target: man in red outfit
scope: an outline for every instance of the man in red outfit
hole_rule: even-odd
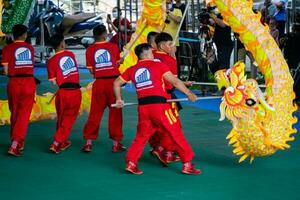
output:
[[[143,172],[138,168],[137,164],[145,145],[151,136],[159,129],[167,134],[174,141],[176,149],[183,163],[183,167],[182,172],[186,174],[201,174],[200,170],[194,168],[194,166],[190,163],[194,156],[194,152],[184,136],[179,121],[174,116],[170,105],[167,101],[167,95],[164,86],[164,80],[169,82],[188,96],[189,100],[196,101],[196,95],[186,88],[184,84],[172,74],[167,66],[162,63],[153,61],[153,55],[151,46],[147,44],[140,44],[135,48],[135,52],[139,60],[136,65],[126,70],[114,83],[114,89],[116,97],[116,103],[117,107],[122,107],[124,103],[121,96],[121,86],[128,81],[132,81],[135,86],[138,98],[138,123],[136,136],[128,150],[126,157],[127,166],[126,171],[135,174],[142,174]]]
[[[27,27],[23,25],[19,24],[13,27],[13,32],[14,42],[4,47],[3,51],[2,64],[4,67],[4,73],[8,75],[9,79],[7,87],[8,99],[9,107],[11,114],[10,123],[11,121],[11,145],[8,151],[9,154],[15,156],[21,156],[22,152],[24,148],[24,143],[31,113],[34,102],[36,87],[33,75],[34,59],[34,51],[33,47],[29,44],[25,42],[27,35]]]
[[[176,52],[176,47],[172,37],[169,33],[162,32],[155,36],[155,42],[158,50],[154,52],[154,59],[168,66],[172,74],[177,77],[178,73],[177,63],[175,54]],[[179,161],[179,157],[174,154],[174,143],[169,136],[159,131],[150,138],[149,142],[152,148],[153,148],[152,153],[154,155],[165,165],[171,162],[175,161]],[[168,82],[165,82],[165,87],[168,94],[168,99],[176,99],[176,95],[174,93],[174,88],[172,84]],[[178,111],[182,109],[181,104],[173,102],[171,106],[173,113],[181,125]],[[193,82],[183,82],[187,86],[191,86]]]
[[[96,43],[88,48],[86,52],[86,58],[87,66],[90,70],[96,80],[93,84],[92,91],[92,95],[90,111],[88,119],[84,127],[84,131],[83,138],[87,141],[82,150],[85,152],[90,152],[92,148],[92,140],[96,140],[98,136],[99,128],[103,113],[107,106],[109,109],[109,121],[108,128],[110,138],[113,140],[112,152],[120,152],[126,149],[120,142],[123,138],[122,125],[122,108],[114,108],[109,106],[115,102],[115,96],[113,90],[113,81],[119,76],[118,63],[120,59],[120,53],[117,45],[106,41],[107,37],[107,31],[105,25],[100,25],[94,28],[93,32]]]
[[[75,56],[72,52],[65,50],[65,44],[63,35],[58,34],[51,37],[50,41],[52,46],[55,50],[55,55],[51,57],[48,61],[47,65],[48,73],[48,78],[53,84],[58,86],[59,88],[56,94],[55,101],[57,116],[57,121],[56,132],[54,136],[54,140],[50,147],[50,151],[56,154],[68,148],[72,144],[68,139],[71,132],[71,128],[75,122],[79,112],[81,101],[82,96],[79,83],[79,77],[78,66],[76,61]]]

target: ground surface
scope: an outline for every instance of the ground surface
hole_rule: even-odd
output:
[[[290,150],[278,152],[271,157],[256,159],[252,165],[246,163],[238,164],[238,158],[231,153],[231,147],[227,145],[225,138],[232,126],[227,122],[218,122],[218,100],[209,100],[192,105],[185,105],[181,117],[184,131],[196,154],[194,163],[203,170],[203,174],[198,176],[188,176],[180,173],[181,163],[173,163],[167,168],[162,167],[158,161],[149,154],[149,147],[147,146],[140,161],[140,166],[144,171],[143,176],[135,176],[124,172],[124,153],[116,154],[111,153],[111,142],[108,137],[107,130],[107,115],[104,117],[100,132],[100,137],[94,144],[93,152],[89,154],[80,153],[80,149],[83,144],[82,131],[87,115],[83,114],[78,119],[72,131],[71,140],[73,144],[69,150],[58,155],[49,154],[48,150],[55,128],[55,121],[49,120],[30,124],[23,158],[15,158],[7,156],[6,152],[9,145],[9,126],[0,126],[0,199],[14,199],[30,200],[37,199],[46,200],[61,199],[65,200],[90,199],[96,200],[111,199],[141,199],[145,200],[168,199],[252,199],[300,199],[300,145],[298,134]],[[137,120],[135,107],[126,107],[124,111],[124,144],[128,146],[135,134],[136,120]],[[56,89],[45,80],[45,70],[39,69],[36,74],[44,81],[38,88],[39,94]],[[0,77],[0,99],[6,99],[5,77]],[[92,81],[86,70],[82,70],[82,85]],[[135,95],[127,90],[124,94],[126,101],[134,101]]]

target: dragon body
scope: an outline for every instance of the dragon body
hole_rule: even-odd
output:
[[[267,156],[272,154],[278,150],[282,150],[291,147],[286,143],[294,140],[293,134],[298,131],[292,127],[297,122],[297,118],[293,116],[293,112],[297,109],[293,102],[295,95],[293,91],[293,80],[290,74],[288,66],[278,46],[269,33],[268,27],[260,23],[260,13],[256,14],[252,11],[253,2],[244,0],[213,0],[219,11],[223,17],[225,22],[231,27],[234,32],[239,34],[239,38],[245,46],[247,50],[251,52],[265,78],[266,87],[265,96],[260,90],[255,80],[247,79],[244,73],[245,67],[244,63],[237,63],[228,71],[222,70],[217,72],[215,76],[218,83],[219,87],[226,87],[220,108],[222,121],[226,117],[232,122],[233,128],[227,137],[230,143],[234,148],[233,153],[241,156],[240,162],[244,161],[247,157],[251,157],[251,163],[256,156]]]
[[[7,33],[12,33],[12,27],[16,24],[26,24],[26,26],[28,22],[36,2],[37,1],[31,0],[0,0],[3,4],[2,21],[1,28],[4,33],[9,34]]]

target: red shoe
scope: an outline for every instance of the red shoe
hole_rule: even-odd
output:
[[[202,171],[200,170],[195,168],[193,164],[190,165],[186,167],[187,166],[183,166],[182,171],[182,173],[192,175],[197,175],[202,173]]]
[[[83,152],[91,152],[92,150],[92,144],[85,144],[81,150]]]
[[[60,147],[58,145],[52,144],[51,143],[50,150],[50,151],[56,154],[60,153]]]
[[[165,166],[168,166],[168,162],[167,164],[164,153],[164,150],[159,150],[158,148],[154,148],[156,149],[153,149],[152,154],[157,157],[160,162]]]
[[[114,153],[126,151],[126,147],[122,145],[122,144],[118,142],[117,145],[113,145],[112,148],[112,152]]]
[[[8,151],[8,154],[18,157],[22,155],[22,154],[18,148],[14,148],[10,147]]]
[[[71,142],[69,141],[65,141],[67,142],[63,142],[60,146],[60,151],[64,151],[65,150],[71,146]]]
[[[176,162],[181,160],[179,156],[174,154],[174,152],[171,153],[173,154],[166,154],[165,158],[165,162],[167,163]]]
[[[133,174],[139,175],[143,174],[143,171],[138,168],[136,164],[130,161],[126,163],[128,164],[127,165],[125,170],[128,172],[132,173]]]
[[[19,141],[18,146],[17,148],[20,150],[18,151],[23,151],[24,149],[24,142],[20,142]]]

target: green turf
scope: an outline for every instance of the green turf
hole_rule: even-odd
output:
[[[17,158],[7,156],[6,152],[9,145],[9,126],[0,126],[0,199],[25,200],[55,200],[59,199],[68,200],[91,199],[96,200],[111,199],[140,199],[144,200],[169,199],[182,199],[186,200],[203,199],[256,199],[300,199],[300,159],[299,140],[293,141],[291,150],[281,151],[269,158],[257,158],[251,166],[248,162],[238,165],[238,158],[232,155],[231,148],[224,139],[232,126],[227,122],[218,122],[219,114],[186,106],[181,113],[183,128],[196,154],[194,163],[203,170],[203,174],[198,176],[188,176],[180,173],[181,163],[171,164],[168,168],[162,167],[158,161],[149,154],[149,147],[147,146],[140,161],[140,166],[144,173],[140,176],[128,174],[124,172],[124,161],[125,153],[111,154],[111,142],[108,138],[107,129],[107,113],[104,117],[100,132],[100,137],[94,144],[93,152],[89,154],[80,153],[80,149],[83,144],[82,131],[87,115],[83,114],[78,119],[72,131],[71,140],[73,144],[70,149],[58,155],[49,154],[48,150],[55,128],[55,121],[48,120],[30,124],[23,157]],[[124,108],[124,144],[128,146],[135,134],[137,116],[135,107]],[[39,92],[55,89],[46,83],[39,87]],[[134,95],[130,93],[124,93],[126,100],[134,100]],[[5,96],[4,88],[1,88],[1,98]]]

